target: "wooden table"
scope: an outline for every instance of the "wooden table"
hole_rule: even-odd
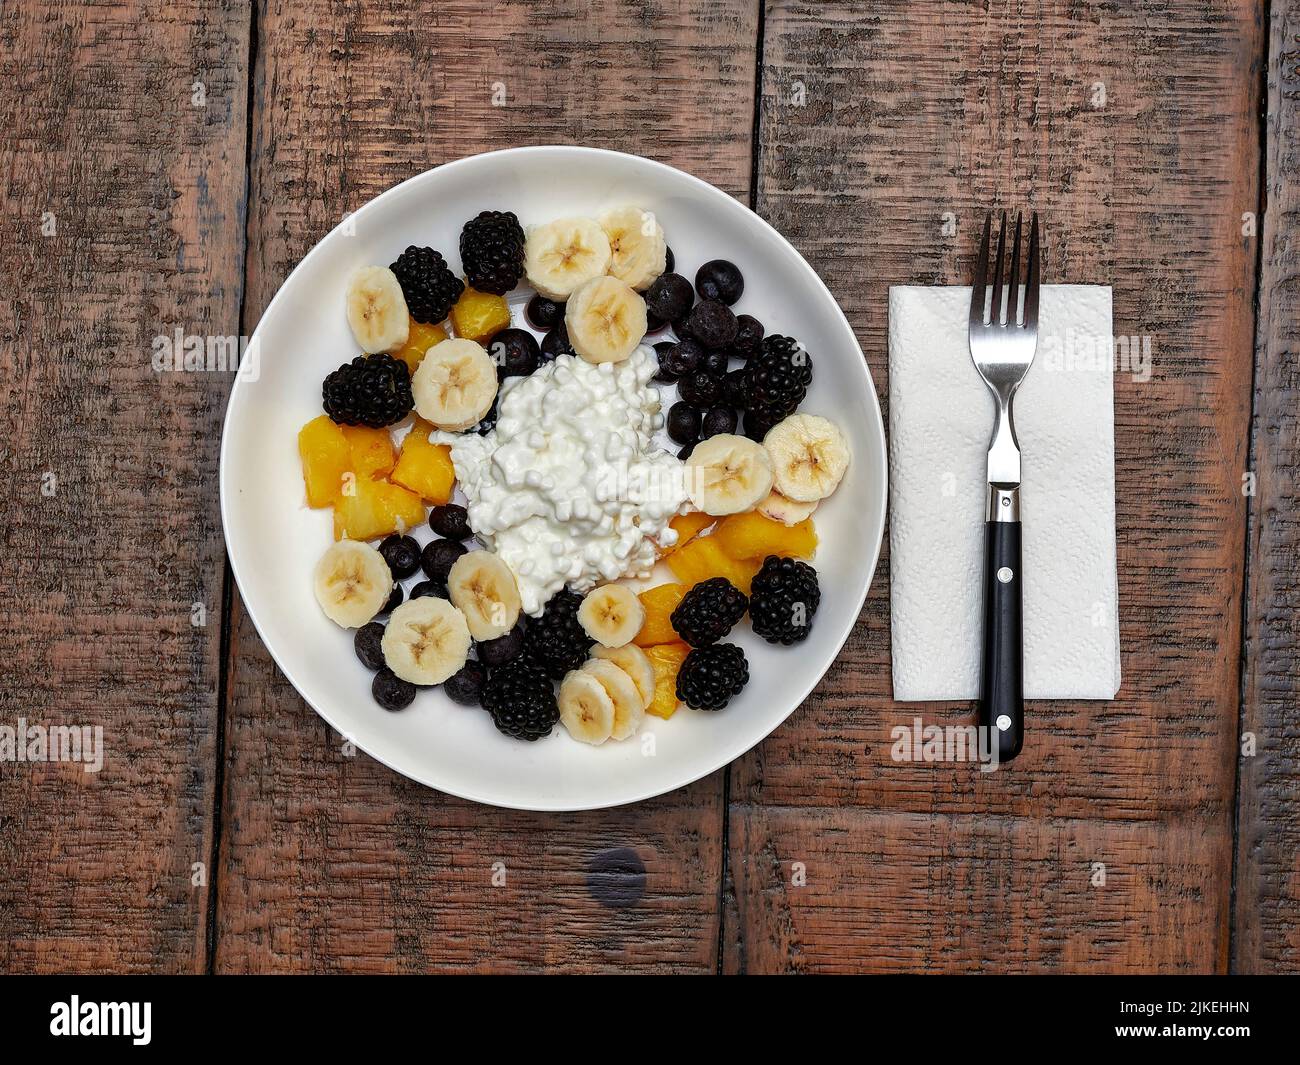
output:
[[[368,4],[23,0],[0,10],[0,120],[4,535],[0,719],[103,724],[109,757],[98,775],[68,764],[0,764],[0,970],[209,971],[631,970],[729,972],[890,970],[1263,971],[1300,968],[1300,832],[1298,407],[1300,152],[1300,1],[1158,0],[754,4],[740,0]],[[158,334],[247,335],[288,271],[345,214],[400,180],[450,159],[503,146],[559,142],[605,146],[665,159],[729,190],[782,230],[822,274],[850,317],[885,401],[887,286],[960,282],[968,274],[982,208],[1027,201],[1049,216],[1048,277],[1113,284],[1117,332],[1152,337],[1151,380],[1116,376],[1117,495],[1124,685],[1114,703],[1034,703],[1032,744],[1010,772],[891,762],[888,730],[918,713],[968,722],[971,706],[901,705],[890,700],[887,558],[846,651],[807,703],[757,749],[695,786],[630,808],[552,817],[483,808],[421,788],[344,746],[281,677],[247,620],[225,562],[215,479],[229,373],[155,373],[149,354]],[[640,862],[646,873],[614,883],[589,868]]]

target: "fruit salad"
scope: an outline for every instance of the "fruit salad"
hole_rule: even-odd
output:
[[[458,246],[460,274],[440,250],[412,244],[388,266],[360,265],[342,297],[357,349],[321,382],[321,410],[298,433],[307,507],[332,510],[333,534],[314,570],[314,593],[327,619],[348,630],[378,707],[398,713],[415,703],[422,689],[438,687],[457,705],[481,708],[504,735],[532,742],[561,729],[574,740],[593,745],[629,739],[652,717],[724,710],[749,683],[751,663],[730,636],[743,623],[769,644],[788,647],[808,638],[820,601],[815,510],[837,488],[850,466],[849,442],[832,420],[800,409],[812,380],[813,358],[799,342],[736,310],[746,288],[742,269],[724,258],[703,263],[691,280],[680,272],[656,216],[632,204],[594,214],[537,221],[526,231],[512,211],[486,210],[463,225]]]

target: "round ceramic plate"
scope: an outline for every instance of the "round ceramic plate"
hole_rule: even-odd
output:
[[[688,784],[722,767],[755,745],[797,709],[833,662],[858,617],[880,553],[886,509],[886,440],[873,382],[854,334],[830,293],[804,259],[776,231],[733,198],[693,176],[647,159],[600,150],[557,146],[507,150],[464,159],[416,176],[372,200],[322,240],[291,274],[267,309],[254,335],[255,371],[238,374],[231,396],[223,435],[220,474],[222,514],[229,555],[247,611],[278,665],[299,692],[332,727],[391,768],[438,790],[498,806],[542,810],[584,810],[638,801]],[[484,209],[514,210],[525,227],[570,214],[589,214],[624,203],[654,211],[676,256],[676,269],[690,278],[707,259],[728,258],[740,266],[747,284],[735,311],[752,313],[772,332],[798,337],[813,357],[814,380],[801,410],[832,418],[848,436],[853,460],[839,490],[816,511],[821,602],[810,638],[791,648],[767,645],[742,622],[731,637],[747,651],[751,679],[745,691],[719,714],[682,708],[668,721],[648,716],[640,737],[595,748],[573,741],[560,725],[547,740],[520,743],[497,732],[486,712],[453,704],[439,689],[423,691],[404,713],[387,713],[371,700],[369,674],[352,653],[352,634],[327,621],[312,595],[312,568],[332,539],[331,511],[307,508],[296,441],[298,428],[320,412],[320,383],[329,371],[357,354],[343,311],[346,278],[358,265],[391,263],[409,244],[437,247],[459,272],[458,237],[463,223]],[[522,299],[511,298],[520,325]]]

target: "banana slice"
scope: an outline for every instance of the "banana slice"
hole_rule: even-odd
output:
[[[616,648],[611,648],[598,645],[593,648],[592,654],[595,659],[608,660],[628,674],[641,697],[643,709],[648,707],[653,699],[655,687],[655,675],[653,666],[645,652],[633,643]]]
[[[558,700],[561,721],[571,736],[582,742],[597,745],[610,738],[615,720],[615,707],[612,699],[599,679],[592,674],[579,669],[567,673],[560,685]]]
[[[419,365],[412,380],[412,393],[417,413],[425,420],[444,430],[460,431],[478,423],[489,410],[497,392],[498,380],[495,365],[486,350],[472,339],[446,339],[430,348]]]
[[[600,215],[598,220],[608,239],[611,251],[611,261],[607,272],[638,291],[643,291],[665,271],[667,246],[664,232],[653,214],[638,207],[626,206],[607,210]]]
[[[460,670],[466,664],[470,647],[470,635],[464,615],[445,599],[428,596],[407,601],[393,610],[381,641],[381,648],[386,665],[400,678],[416,685],[433,685],[441,683]]]
[[[696,508],[709,515],[722,516],[749,510],[768,496],[773,484],[772,463],[764,447],[747,438],[731,434],[719,434],[698,443],[687,460],[686,483],[689,496]]]
[[[630,676],[613,662],[593,657],[586,662],[582,669],[596,678],[604,688],[614,707],[614,717],[610,738],[616,740],[626,739],[637,732],[645,718],[645,710],[640,693]]]
[[[507,633],[516,625],[521,609],[521,600],[515,576],[507,564],[498,556],[486,550],[474,550],[461,555],[451,566],[447,581],[451,602],[464,614],[471,636],[478,641],[494,639]]]
[[[599,223],[587,217],[571,217],[534,227],[528,233],[525,244],[525,273],[530,284],[542,295],[556,301],[566,301],[576,288],[585,282],[604,275],[610,266],[611,252],[609,241]]]
[[[789,526],[795,525],[811,516],[818,506],[818,502],[797,502],[786,497],[774,488],[765,499],[759,503],[756,509],[765,516]]]
[[[357,270],[349,280],[346,296],[347,318],[356,341],[365,353],[393,352],[401,348],[408,340],[410,319],[405,298],[397,278],[390,268],[378,266],[365,266]]]
[[[314,591],[322,610],[335,623],[346,628],[360,627],[373,619],[386,602],[393,589],[392,574],[382,555],[376,548],[360,541],[342,540],[332,545],[319,560],[314,573]]]
[[[586,595],[577,612],[577,618],[586,634],[603,646],[614,648],[630,643],[640,630],[645,618],[645,609],[638,597],[626,586],[618,584],[607,584],[594,589]]]
[[[771,458],[775,486],[780,493],[795,502],[815,502],[830,495],[835,490],[848,467],[850,459],[848,444],[841,430],[828,419],[814,415],[798,414],[786,418],[771,429],[764,438],[763,446]]]
[[[644,299],[624,282],[612,277],[599,277],[584,283],[570,297],[566,305],[565,323],[571,346],[588,363],[622,362],[628,358],[644,338],[647,328],[647,309]]]

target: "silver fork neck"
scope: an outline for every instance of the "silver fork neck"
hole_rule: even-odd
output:
[[[1013,403],[1016,386],[1004,386],[1000,388],[990,385],[989,390],[995,400],[996,416],[987,454],[987,479],[990,485],[1017,486],[1021,483],[1021,455],[1014,427],[1013,414]]]

